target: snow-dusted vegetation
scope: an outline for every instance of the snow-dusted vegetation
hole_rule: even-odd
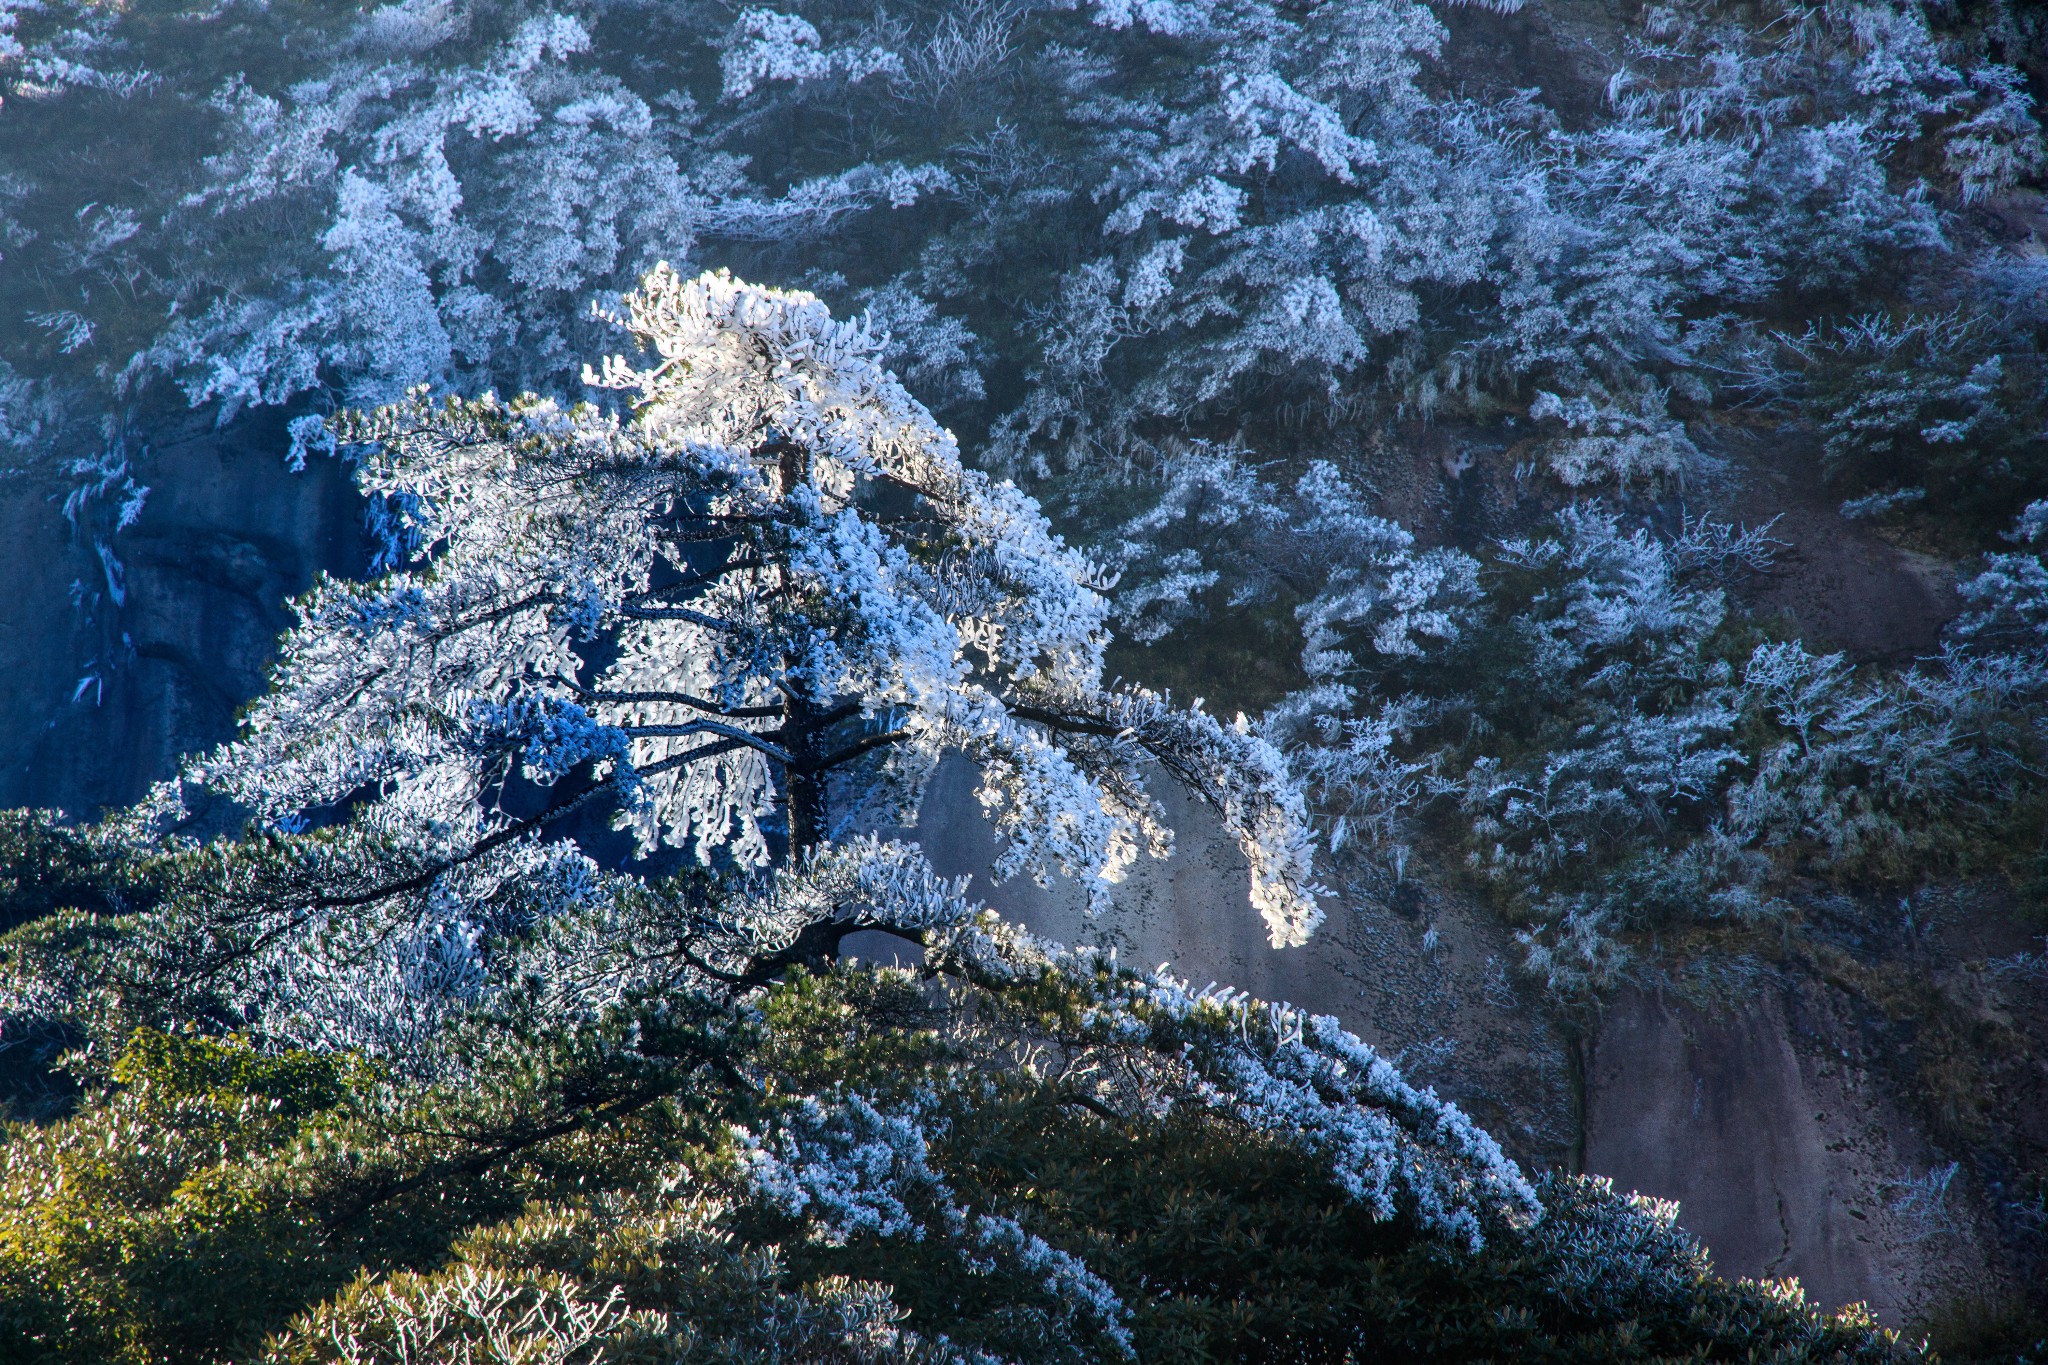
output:
[[[1140,638],[1160,641],[1215,612],[1291,605],[1305,685],[1273,705],[1258,725],[1310,790],[1328,851],[1361,861],[1366,884],[1389,890],[1421,842],[1464,864],[1519,926],[1528,969],[1565,995],[1604,988],[1627,963],[1631,932],[1676,922],[1753,922],[1791,913],[1790,890],[1801,878],[1910,882],[2009,840],[2025,851],[2026,803],[2041,786],[2048,675],[2038,503],[1960,591],[1965,603],[1940,654],[1902,669],[1867,668],[1762,631],[1730,610],[1729,584],[1766,571],[1785,546],[1763,530],[1695,519],[1664,536],[1630,528],[1597,501],[1567,505],[1543,531],[1466,551],[1420,548],[1327,465],[1313,464],[1291,490],[1272,485],[1232,452],[1208,449],[1174,459],[1161,503],[1121,529],[1125,623]]]
[[[1229,427],[1243,407],[1525,414],[1546,432],[1544,459],[1572,487],[1679,473],[1692,446],[1675,409],[1809,394],[1847,477],[1918,484],[1927,456],[1874,461],[1889,436],[1947,449],[1984,427],[2039,425],[2039,268],[1958,242],[1942,207],[1984,202],[2042,166],[2041,132],[2009,53],[2039,20],[1997,8],[1970,23],[1905,0],[1743,9],[1695,0],[1644,8],[1621,33],[1598,115],[1567,120],[1530,90],[1499,99],[1453,93],[1441,63],[1452,12],[1405,0],[1295,8],[1268,3],[981,3],[896,9],[598,5],[573,12],[415,0],[360,13],[311,5],[109,8],[44,0],[5,10],[7,304],[36,325],[9,331],[8,430],[25,438],[62,412],[130,414],[163,387],[229,415],[247,403],[388,401],[409,385],[529,387],[567,399],[596,336],[587,309],[660,259],[717,266],[873,311],[912,387],[994,436],[987,456],[1016,468],[1141,465],[1191,419]],[[1886,397],[1884,376],[1921,351],[1945,357],[1919,390]],[[1870,433],[1871,413],[1896,410],[1913,432]]]
[[[910,797],[946,747],[972,756],[1017,868],[1112,881],[1121,862],[1166,839],[1134,764],[1142,755],[1207,798],[1241,835],[1276,942],[1315,927],[1304,806],[1276,752],[1250,732],[1100,681],[1106,604],[1024,494],[962,467],[950,440],[873,360],[877,343],[809,298],[656,269],[621,319],[645,360],[612,359],[594,380],[629,392],[631,419],[539,400],[408,401],[335,423],[388,530],[390,570],[370,584],[316,587],[243,736],[101,830],[14,824],[16,866],[59,858],[103,903],[36,918],[7,941],[3,1001],[11,1033],[85,1041],[72,1064],[95,1098],[0,1144],[0,1337],[20,1359],[547,1360],[798,1357],[1083,1361],[1231,1350],[1276,1338],[1319,1353],[1347,1351],[1393,1326],[1458,1353],[1436,1322],[1507,1283],[1533,1301],[1481,1338],[1594,1340],[1631,1359],[1651,1314],[1654,1349],[1763,1339],[1815,1359],[1885,1358],[1890,1339],[1782,1296],[1714,1281],[1668,1211],[1581,1180],[1533,1184],[1487,1134],[1330,1019],[1040,944],[933,874],[916,848],[832,829],[828,781]],[[1129,1172],[1228,1159],[1342,1266],[1373,1267],[1350,1314],[1297,1318],[1286,1281],[1246,1316],[1203,1288],[1244,1214],[1204,1206],[1190,1247],[1135,1247],[1115,1235],[1131,1213],[1016,1167],[1089,1160],[1073,1143],[1148,1144]],[[690,869],[655,881],[598,863],[588,813],[691,853]],[[831,968],[843,934],[875,926],[923,944],[926,975]],[[181,832],[185,784],[238,796],[258,818],[240,838],[202,843]],[[1422,1280],[1441,1281],[1418,1320],[1402,1306]],[[1591,1256],[1610,1302],[1573,1289]]]
[[[2033,895],[2048,752],[2048,280],[2038,209],[2048,147],[2033,100],[2048,18],[2005,0],[1677,0],[1551,17],[1543,0],[814,0],[769,6],[670,0],[225,0],[0,0],[0,452],[19,485],[54,492],[84,563],[72,600],[117,639],[155,432],[272,411],[283,465],[339,462],[365,505],[375,561],[298,596],[269,690],[146,802],[91,823],[14,813],[0,827],[0,1034],[1,1119],[0,1356],[41,1362],[1328,1359],[1890,1359],[1906,1350],[1857,1311],[1830,1318],[1781,1285],[1718,1281],[1670,1207],[1519,1165],[1462,1112],[1331,1019],[1034,939],[898,840],[942,763],[965,758],[1006,878],[1073,883],[1103,912],[1136,865],[1170,853],[1169,783],[1210,811],[1250,870],[1244,914],[1280,949],[1429,881],[1482,903],[1544,1008],[1591,1011],[1682,934],[1695,951],[1797,930],[1809,904],[1982,876]],[[1893,536],[1955,569],[1955,616],[1921,658],[1858,659],[1756,603],[1795,546],[1775,524],[1700,513],[1767,478],[1811,493],[1846,534]],[[838,966],[841,940],[874,929],[919,945],[921,973]],[[1482,515],[1446,512],[1477,449],[1517,491]],[[1506,51],[1537,34],[1555,68],[1530,89],[1461,50]],[[94,661],[70,701],[97,704],[114,663]],[[1421,462],[1439,501],[1399,493]],[[1408,457],[1444,431],[1460,453]]]

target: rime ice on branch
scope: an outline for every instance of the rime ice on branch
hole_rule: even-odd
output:
[[[617,319],[639,349],[586,378],[627,395],[630,417],[534,399],[431,402],[425,395],[337,424],[339,439],[368,448],[358,479],[379,506],[388,575],[368,585],[326,580],[302,601],[273,692],[256,704],[241,740],[200,765],[198,774],[274,820],[349,807],[369,826],[427,847],[452,866],[586,809],[609,805],[646,851],[668,843],[713,866],[763,867],[818,848],[856,805],[913,806],[942,754],[962,751],[980,767],[979,800],[1009,844],[996,872],[1078,877],[1099,902],[1141,850],[1163,855],[1171,839],[1143,777],[1155,763],[1217,809],[1252,863],[1253,897],[1277,946],[1302,942],[1319,921],[1301,799],[1275,750],[1249,730],[1102,678],[1107,613],[1094,564],[1064,545],[1027,495],[962,465],[954,439],[876,362],[877,340],[806,295],[755,288],[718,273],[687,282],[665,267],[652,272]]]

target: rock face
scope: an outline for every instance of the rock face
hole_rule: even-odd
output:
[[[1913,1176],[1940,1167],[1909,1121],[1886,1101],[1883,1088],[1824,1064],[1813,1050],[1795,1048],[1784,984],[1757,991],[1745,1006],[1710,1013],[1662,995],[1629,989],[1612,1002],[1587,1054],[1584,1152],[1588,1169],[1613,1177],[1619,1186],[1679,1201],[1682,1222],[1711,1249],[1718,1272],[1730,1276],[1796,1276],[1814,1299],[1829,1306],[1864,1300],[1887,1323],[1901,1323],[1956,1286],[1957,1256],[1972,1241],[1959,1191],[1939,1202],[1901,1198]]]
[[[1745,605],[1755,616],[1793,624],[1813,648],[1845,650],[1857,659],[1903,662],[1937,653],[1942,628],[1958,609],[1955,566],[1890,544],[1870,523],[1845,520],[1821,475],[1819,456],[1810,446],[1778,436],[1726,432],[1718,451],[1741,475],[1723,515],[1752,526],[1770,525],[1772,535],[1785,544],[1776,571],[1748,590]]]
[[[0,642],[0,804],[57,807],[81,816],[137,799],[152,782],[173,773],[180,756],[230,737],[237,707],[262,689],[278,636],[290,623],[284,601],[310,584],[318,571],[359,572],[367,562],[357,495],[339,465],[326,460],[297,475],[284,468],[282,422],[253,418],[223,430],[191,432],[137,456],[134,475],[151,490],[138,522],[112,540],[120,561],[113,569],[102,563],[88,531],[76,532],[57,511],[64,490],[18,483],[0,490],[0,522],[8,532],[0,560]]]

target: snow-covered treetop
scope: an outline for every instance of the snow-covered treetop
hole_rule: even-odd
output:
[[[996,872],[1079,877],[1100,902],[1140,850],[1163,854],[1171,838],[1144,783],[1154,763],[1216,807],[1253,864],[1253,897],[1276,945],[1302,942],[1319,920],[1301,802],[1276,751],[1249,730],[1102,678],[1106,610],[1095,567],[1057,538],[1030,497],[962,464],[954,440],[876,361],[877,339],[806,295],[752,287],[719,273],[687,281],[665,267],[653,270],[617,319],[639,348],[587,377],[628,397],[629,416],[535,399],[432,402],[426,395],[336,425],[341,441],[366,446],[358,481],[379,504],[389,573],[369,585],[326,580],[302,600],[273,691],[252,708],[243,737],[194,770],[272,820],[297,821],[337,807],[457,861],[596,803],[612,803],[645,852],[669,843],[708,865],[758,867],[818,845],[877,804],[912,805],[944,753],[963,751],[982,769],[978,798],[1009,845]]]
[[[1447,7],[1403,0],[1297,6],[1258,0],[984,1],[878,12],[846,1],[653,10],[612,0],[563,10],[486,0],[402,0],[361,12],[191,4],[136,17],[79,0],[0,5],[0,249],[58,291],[0,281],[0,303],[36,325],[0,335],[2,440],[71,378],[79,401],[131,403],[168,375],[200,406],[389,401],[413,383],[573,394],[593,299],[610,300],[661,257],[805,286],[888,319],[891,362],[995,436],[994,454],[1018,469],[1155,457],[1163,435],[1192,421],[1221,436],[1259,393],[1306,409],[1530,414],[1548,435],[1540,459],[1573,486],[1669,477],[1697,454],[1667,397],[1711,405],[1804,290],[1888,303],[1865,284],[1887,266],[1953,280],[1942,205],[1981,201],[2040,171],[2044,144],[2023,82],[1983,26],[1900,0],[1744,7],[1676,0],[1625,19],[1598,114],[1566,114],[1569,86],[1469,99]],[[66,161],[20,153],[53,138],[91,150]]]

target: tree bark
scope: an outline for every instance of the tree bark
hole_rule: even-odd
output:
[[[825,841],[827,820],[825,778],[816,763],[824,736],[821,722],[829,708],[818,705],[800,690],[784,683],[784,723],[782,727],[785,745],[793,760],[784,766],[785,794],[789,844],[788,857],[792,863]]]
[[[822,774],[799,773],[793,770],[788,773],[788,820],[791,861],[823,843],[826,836],[826,816],[825,783]]]

